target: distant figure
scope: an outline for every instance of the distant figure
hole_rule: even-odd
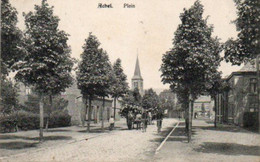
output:
[[[151,123],[152,121],[152,114],[149,110],[148,115],[148,123],[149,125],[153,123]]]
[[[127,125],[129,130],[133,129],[132,128],[133,123],[134,119],[133,113],[130,111],[129,110],[127,117]]]
[[[163,117],[163,113],[159,110],[157,113],[156,119],[157,117],[157,122],[158,134],[161,130]]]
[[[146,131],[148,120],[148,115],[146,111],[144,111],[142,115],[143,131],[143,132],[147,132]]]
[[[179,117],[179,122],[181,118],[180,114],[179,113],[178,119]]]
[[[114,126],[114,117],[112,115],[109,120],[110,127],[109,128],[110,131],[113,130]]]
[[[198,115],[198,114],[199,113],[195,112],[194,118],[197,119]]]
[[[135,120],[137,125],[137,129],[141,128],[140,127],[141,121],[142,120],[142,116],[140,112],[138,112],[138,114],[136,116],[136,120]]]

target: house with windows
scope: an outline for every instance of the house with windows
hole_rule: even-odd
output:
[[[240,126],[247,127],[257,127],[258,123],[258,111],[257,88],[256,69],[253,64],[247,63],[241,70],[234,72],[224,79],[229,87],[225,90],[217,95],[216,100],[216,105],[217,121],[221,123],[232,123]]]

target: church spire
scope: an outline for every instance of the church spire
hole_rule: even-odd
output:
[[[132,90],[135,90],[133,89],[138,88],[141,95],[142,97],[143,95],[143,79],[141,75],[140,67],[139,63],[138,54],[137,56],[135,68],[134,75],[132,79]]]
[[[134,74],[134,78],[138,78],[142,79],[140,68],[139,63],[138,54],[137,56],[135,68]]]

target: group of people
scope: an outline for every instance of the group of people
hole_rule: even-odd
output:
[[[147,132],[146,131],[148,125],[153,124],[153,121],[156,120],[157,122],[157,129],[159,133],[161,131],[163,116],[163,114],[161,110],[156,108],[144,109],[141,110],[140,108],[128,105],[125,105],[124,109],[120,112],[121,116],[122,116],[126,117],[128,129],[133,129],[134,127],[134,125],[136,125],[136,129],[142,129],[143,132]],[[111,131],[114,127],[114,118],[112,115],[109,120],[110,125],[110,129]]]
[[[158,110],[153,112],[153,115],[151,111],[145,110],[144,110],[142,114],[140,110],[136,115],[134,123],[135,122],[137,126],[137,129],[141,129],[142,127],[143,132],[147,132],[146,131],[148,124],[152,124],[154,119],[155,120],[157,121],[157,131],[160,132],[161,130],[162,125],[163,115],[162,111]]]
[[[147,124],[148,126],[148,121],[150,117],[149,118],[148,113],[149,112],[145,111],[141,114],[141,110],[137,115],[136,113],[136,117],[134,122],[137,124],[137,129],[140,129],[142,127],[144,133],[145,131],[146,133]],[[142,126],[141,125],[142,123]]]

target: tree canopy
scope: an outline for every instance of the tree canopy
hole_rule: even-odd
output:
[[[5,114],[9,114],[17,110],[18,110],[19,106],[18,97],[18,89],[17,85],[15,85],[12,81],[5,78],[1,78],[1,100],[0,113]]]
[[[157,107],[158,109],[159,103],[159,98],[155,91],[151,88],[147,90],[145,90],[145,93],[143,97],[142,98],[142,107],[146,109],[152,108],[156,108]]]
[[[160,106],[162,109],[166,109],[171,110],[177,109],[176,104],[175,98],[175,94],[172,92],[170,91],[172,90],[165,90],[159,94],[159,100]]]
[[[118,98],[119,97],[123,97],[123,95],[127,93],[128,89],[129,89],[127,81],[127,76],[124,74],[121,63],[121,59],[117,59],[115,63],[113,65],[113,69],[115,76],[115,81],[113,85],[112,86],[111,91],[112,97]]]
[[[16,67],[18,71],[16,75],[16,79],[20,80],[27,85],[33,85],[36,91],[47,95],[53,95],[58,94],[65,91],[65,89],[72,85],[73,79],[71,75],[71,71],[73,67],[74,61],[70,55],[70,48],[67,44],[68,36],[64,31],[58,29],[59,22],[59,18],[53,14],[53,7],[50,7],[46,1],[47,0],[43,0],[41,5],[35,5],[35,11],[24,14],[25,18],[25,23],[26,27],[24,39],[24,44],[23,48],[24,54],[24,60],[17,63]]]
[[[18,13],[14,7],[12,7],[8,0],[2,0],[1,3],[1,60],[1,72],[6,75],[10,72],[12,65],[18,61],[23,57],[21,49],[22,33],[16,26],[18,21],[17,19],[17,15]]]
[[[161,69],[160,69],[162,73],[161,77],[164,84],[169,84],[172,91],[176,93],[179,99],[183,98],[187,99],[190,93],[193,99],[195,99],[201,94],[212,88],[215,81],[221,74],[216,70],[220,66],[221,58],[219,54],[222,50],[221,45],[218,39],[212,37],[213,26],[207,25],[207,19],[203,19],[203,5],[197,0],[190,9],[184,9],[184,13],[180,14],[181,23],[178,27],[175,33],[175,36],[173,40],[173,48],[169,51],[168,51],[163,55]]]
[[[237,25],[236,26],[238,32],[237,39],[230,38],[225,44],[225,58],[227,62],[230,62],[234,65],[240,65],[241,63],[246,62],[252,59],[256,58],[257,55],[260,54],[260,1],[258,0],[234,0],[236,5],[237,11],[237,19],[233,22]]]
[[[79,62],[77,74],[77,81],[78,87],[81,91],[82,94],[87,96],[93,99],[94,96],[103,96],[108,95],[111,82],[112,72],[111,74],[112,69],[107,55],[105,51],[101,48],[99,48],[100,44],[96,36],[92,35],[92,33],[89,33],[89,37],[85,40],[85,44],[83,46],[83,52],[81,55],[81,61]]]

